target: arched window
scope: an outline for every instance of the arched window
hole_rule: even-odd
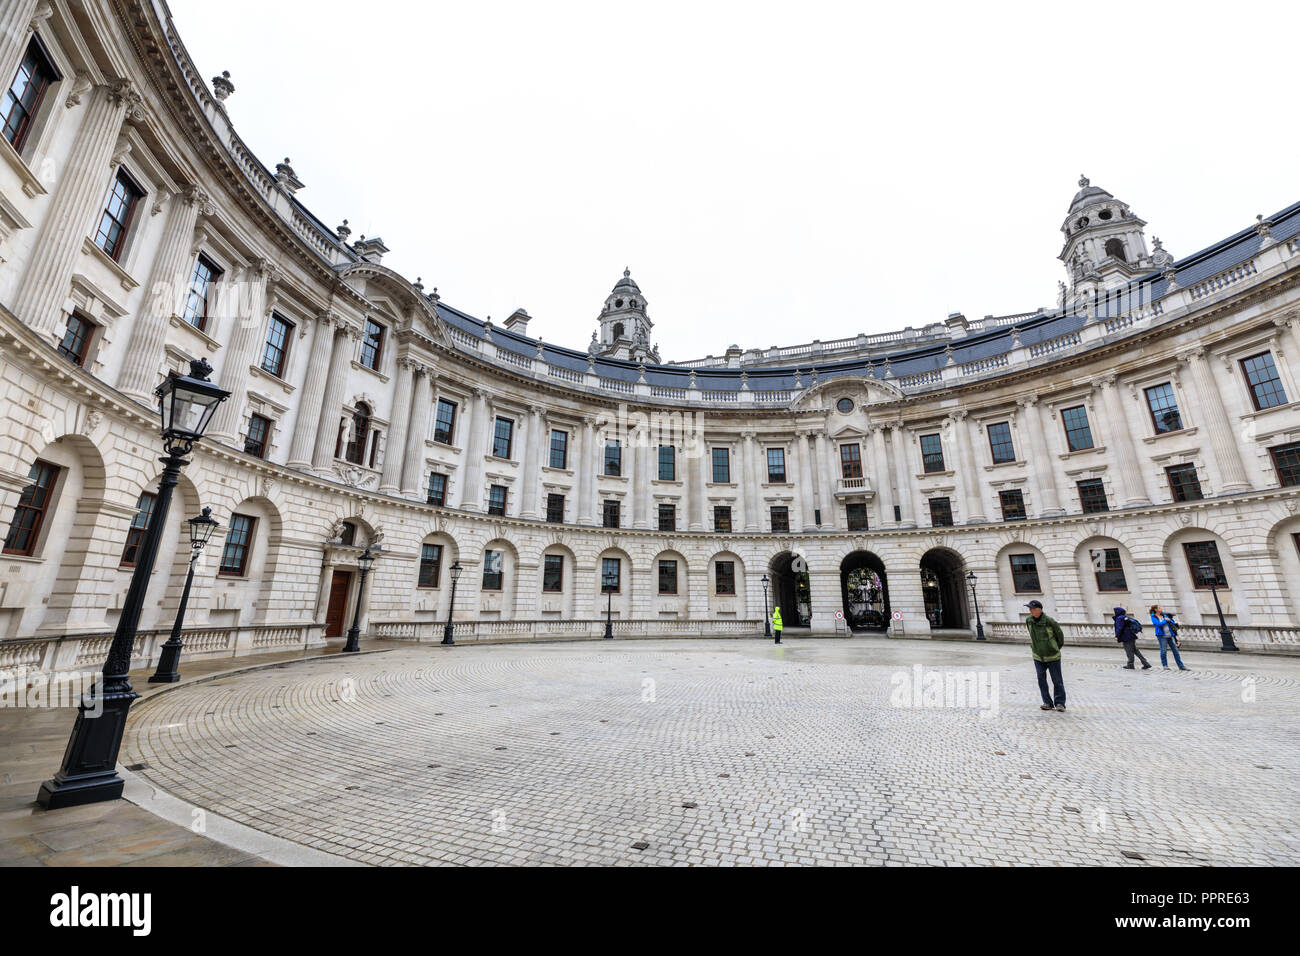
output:
[[[353,415],[353,423],[351,439],[347,444],[345,451],[345,460],[355,464],[362,464],[370,429],[370,418],[371,412],[368,405],[364,403],[358,403]]]
[[[616,340],[623,338],[624,334],[624,327],[623,323],[619,322],[614,324],[613,329],[613,338]]]
[[[1121,261],[1127,261],[1124,251],[1124,247],[1122,241],[1116,238],[1112,238],[1106,242],[1104,247],[1106,255],[1117,259]]]

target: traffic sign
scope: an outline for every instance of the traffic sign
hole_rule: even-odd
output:
[[[892,616],[893,620],[898,621],[902,621],[902,615],[900,611],[893,611]]]
[[[842,610],[837,610],[834,616],[836,620],[844,620],[844,614]]]

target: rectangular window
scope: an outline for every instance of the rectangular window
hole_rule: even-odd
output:
[[[620,527],[620,502],[617,500],[605,500],[603,503],[603,527],[608,528],[616,528]]]
[[[344,546],[351,547],[355,546],[357,526],[354,522],[342,522],[342,528],[338,539],[340,544]]]
[[[140,200],[144,195],[143,191],[123,169],[119,169],[113,183],[108,200],[102,215],[96,237],[96,243],[114,262],[119,261]]]
[[[564,519],[564,514],[565,496],[562,494],[551,493],[547,494],[546,516],[547,523],[563,523]]]
[[[49,506],[56,481],[60,471],[59,467],[44,461],[37,459],[29,471],[29,483],[21,491],[3,547],[5,553],[30,556],[34,553]]]
[[[235,513],[231,516],[219,567],[219,574],[230,576],[243,576],[247,571],[256,519],[251,516]]]
[[[1177,502],[1200,500],[1203,496],[1196,470],[1195,464],[1184,464],[1165,468],[1173,500]]]
[[[1093,448],[1093,439],[1090,430],[1086,408],[1082,405],[1061,410],[1061,415],[1067,441],[1068,450],[1072,452]]]
[[[442,545],[427,543],[422,545],[417,585],[420,588],[437,588],[439,584],[442,555]]]
[[[485,550],[483,557],[483,567],[482,590],[500,591],[503,586],[503,552],[495,550]]]
[[[427,503],[431,505],[444,506],[446,497],[447,479],[446,474],[431,473],[428,480],[427,497]]]
[[[156,501],[156,494],[144,492],[138,497],[137,512],[133,517],[127,533],[126,543],[120,561],[121,567],[134,567],[137,561],[140,549],[148,532],[150,522],[152,518]]]
[[[1256,409],[1262,410],[1287,403],[1286,395],[1272,356],[1270,352],[1267,352],[1242,360],[1241,364],[1251,392],[1252,400]]]
[[[293,324],[278,314],[272,313],[261,363],[262,369],[279,378],[283,378],[287,367],[287,355],[292,337]]]
[[[658,531],[676,531],[675,512],[675,504],[658,504]]]
[[[443,444],[452,445],[454,431],[454,426],[457,404],[445,399],[438,399],[434,435],[434,441]]]
[[[563,588],[563,570],[564,560],[562,555],[544,555],[544,561],[542,591],[551,593],[562,592]]]
[[[601,593],[616,593],[620,590],[621,582],[621,559],[615,558],[602,558]]]
[[[505,486],[499,485],[491,485],[489,489],[488,504],[488,514],[495,516],[504,516],[506,513],[506,490]]]
[[[94,325],[74,311],[68,317],[67,323],[64,334],[58,346],[58,352],[78,367],[83,366],[87,355],[89,343],[93,333]]]
[[[1109,508],[1104,484],[1101,479],[1087,479],[1077,483],[1082,513],[1086,514],[1108,512]]]
[[[734,561],[716,561],[715,566],[715,590],[717,595],[735,595]]]
[[[1002,490],[999,494],[1003,521],[1025,520],[1027,516],[1021,489]]]
[[[605,446],[603,475],[617,477],[621,476],[621,446],[619,440],[606,440]]]
[[[1183,546],[1195,589],[1209,589],[1212,585],[1216,588],[1228,588],[1228,583],[1216,542],[1212,541],[1185,542]]]
[[[987,429],[993,464],[1012,462],[1016,460],[1010,424],[1006,422],[990,424]]]
[[[361,350],[361,364],[373,370],[379,370],[382,359],[382,353],[386,331],[384,326],[374,320],[366,319]]]
[[[711,452],[712,456],[712,479],[714,484],[723,484],[730,483],[729,448],[713,448]]]
[[[244,444],[244,452],[259,458],[264,458],[266,454],[270,436],[272,423],[270,419],[258,414],[251,414]]]
[[[849,531],[868,531],[868,522],[866,504],[860,502],[846,504],[846,511],[847,527]]]
[[[1093,565],[1098,591],[1127,591],[1126,580],[1118,548],[1107,548],[1088,552]]]
[[[932,527],[953,526],[953,517],[950,498],[946,497],[936,497],[928,500]]]
[[[714,528],[715,532],[728,533],[732,532],[731,514],[731,510],[730,506],[714,506]]]
[[[1300,485],[1300,442],[1273,447],[1269,450],[1280,486],[1291,486]]]
[[[503,417],[496,417],[494,426],[493,449],[492,453],[494,457],[507,460],[511,458],[513,432],[513,421]]]
[[[767,457],[768,482],[776,484],[786,483],[785,448],[767,448]]]
[[[772,506],[770,509],[771,529],[773,533],[788,533],[790,529],[789,524],[789,515],[787,506]]]
[[[1161,434],[1182,429],[1181,418],[1171,382],[1144,389],[1144,392],[1156,434]]]
[[[15,151],[21,153],[49,86],[60,78],[45,52],[40,41],[33,36],[0,108],[0,129]]]
[[[208,322],[209,297],[215,283],[220,279],[222,272],[213,262],[203,255],[199,255],[196,261],[184,307],[183,318],[192,325],[201,330],[206,330]]]
[[[678,593],[677,560],[664,559],[658,562],[658,593],[662,595],[674,595]]]
[[[941,472],[945,470],[940,434],[920,435],[920,444],[923,460],[923,472],[928,473]]]
[[[1032,554],[1010,554],[1009,559],[1014,591],[1018,593],[1042,593],[1035,558]]]
[[[658,450],[658,480],[663,481],[675,481],[675,447],[670,445],[659,445]]]
[[[841,468],[842,478],[847,479],[857,479],[863,477],[860,448],[857,443],[840,445]]]
[[[567,468],[567,443],[568,433],[562,430],[552,430],[550,441],[550,468],[563,470]]]

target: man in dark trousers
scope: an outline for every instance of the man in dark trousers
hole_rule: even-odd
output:
[[[1123,607],[1117,606],[1113,608],[1116,639],[1123,647],[1126,653],[1127,661],[1124,669],[1134,669],[1134,657],[1141,661],[1143,669],[1150,669],[1151,665],[1136,647],[1136,640],[1142,628],[1141,623],[1128,615]]]
[[[1061,651],[1064,641],[1063,633],[1058,623],[1044,612],[1042,603],[1034,599],[1025,606],[1029,609],[1029,615],[1025,620],[1030,639],[1032,656],[1034,660],[1042,701],[1041,709],[1064,712],[1066,699],[1061,667]],[[1049,696],[1047,677],[1051,675],[1053,695]]]

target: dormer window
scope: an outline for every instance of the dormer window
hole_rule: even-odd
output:
[[[620,322],[613,325],[613,336],[615,340],[622,338],[624,335],[624,324]],[[621,306],[621,300],[616,304]]]

